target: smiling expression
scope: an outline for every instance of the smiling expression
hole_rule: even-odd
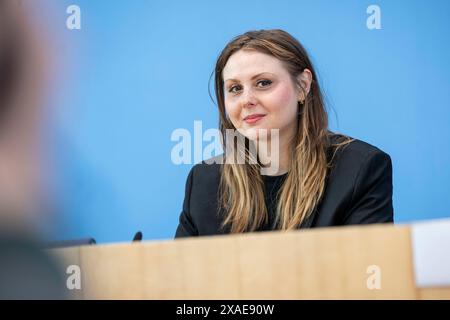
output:
[[[299,92],[289,73],[281,61],[274,57],[254,50],[239,50],[229,58],[223,70],[225,106],[226,111],[235,128],[242,134],[252,140],[259,139],[259,129],[279,129],[280,137],[295,134],[297,127],[297,120]]]

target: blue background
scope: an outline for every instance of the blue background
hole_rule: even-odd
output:
[[[172,130],[186,127],[193,135],[194,120],[203,120],[203,129],[217,128],[218,113],[208,94],[208,82],[219,52],[232,37],[252,29],[282,28],[298,38],[308,50],[318,72],[330,109],[331,128],[374,144],[391,155],[394,166],[394,197],[395,219],[397,223],[450,216],[450,194],[448,184],[450,180],[450,110],[449,106],[450,48],[448,38],[450,27],[450,1],[297,1],[153,1],[135,0],[125,1],[77,0],[69,1],[41,0],[36,7],[36,19],[53,31],[58,40],[52,49],[60,65],[63,82],[53,94],[54,111],[49,137],[50,145],[56,157],[54,171],[57,177],[57,217],[51,238],[67,239],[91,236],[99,242],[129,241],[137,230],[142,230],[146,239],[171,239],[176,229],[184,195],[185,180],[192,165],[174,165],[171,161],[171,150],[176,143],[170,140]],[[82,30],[66,30],[67,7],[72,4],[81,6]],[[366,27],[367,7],[373,3],[381,7],[381,30],[370,30]]]

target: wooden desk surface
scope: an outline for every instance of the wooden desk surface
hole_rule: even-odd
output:
[[[374,225],[366,226],[313,229],[304,231],[255,233],[230,236],[205,237],[141,243],[87,246],[50,250],[64,261],[64,266],[80,265],[82,290],[73,290],[74,298],[97,299],[440,299],[450,299],[450,288],[433,288],[419,289],[415,287],[409,226]],[[367,282],[373,280],[374,270],[378,270],[380,288],[369,288]]]

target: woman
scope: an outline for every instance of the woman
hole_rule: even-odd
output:
[[[190,172],[187,180],[185,198],[175,237],[197,236],[271,230],[290,230],[302,228],[393,222],[392,191],[392,164],[389,156],[379,149],[364,142],[330,132],[324,102],[314,69],[305,50],[299,42],[289,34],[281,30],[261,30],[248,32],[233,39],[224,49],[217,60],[215,71],[215,90],[220,116],[220,129],[222,133],[225,153],[221,158],[195,165]],[[245,138],[240,148],[230,148],[226,133],[231,129],[236,130],[238,135]],[[268,165],[267,156],[262,151],[272,147],[269,153],[277,155],[277,166],[268,174],[261,174]],[[244,164],[234,161],[228,161],[231,153],[239,155],[246,160]],[[277,149],[271,143],[277,138]]]

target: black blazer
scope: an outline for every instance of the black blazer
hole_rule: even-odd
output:
[[[337,151],[327,175],[326,185],[323,198],[309,218],[305,220],[299,228],[308,228],[334,226],[393,222],[392,187],[392,163],[389,155],[377,148],[367,143],[356,139]],[[207,164],[203,162],[192,167],[187,179],[183,207],[179,220],[179,224],[174,237],[202,236],[206,235],[227,234],[230,230],[220,228],[225,212],[218,205],[218,194],[221,164]],[[332,151],[331,146],[328,151],[328,156],[331,160]],[[336,134],[332,139],[338,139]]]

